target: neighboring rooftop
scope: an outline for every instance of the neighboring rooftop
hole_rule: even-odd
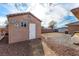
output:
[[[67,29],[69,27],[60,27],[62,28],[57,28],[60,29]]]
[[[75,22],[67,24],[68,25],[79,25],[79,21]]]

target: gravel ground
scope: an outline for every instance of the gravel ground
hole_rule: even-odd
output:
[[[36,56],[44,55],[43,52],[42,45],[41,44],[41,40],[40,39],[36,39],[29,41],[25,41],[12,44],[8,44],[7,38],[8,39],[6,36],[5,38],[2,39],[4,40],[0,40],[0,56],[31,56],[38,55]],[[35,52],[35,53],[34,54],[34,52]]]
[[[77,46],[73,44],[72,41],[70,40],[71,36],[67,34],[64,34],[64,33],[47,33],[47,34],[43,34],[43,37],[44,37],[42,40],[44,43],[43,46],[46,46],[47,45],[47,47],[44,48],[44,50],[46,49],[48,49],[49,52],[51,52],[49,55],[54,56],[54,55],[57,55],[57,56],[79,56],[79,46]],[[46,53],[47,51],[44,51]],[[44,39],[44,38],[46,38]],[[50,50],[49,49],[50,49]],[[52,53],[53,52],[53,53]],[[45,54],[46,55],[46,54]],[[48,55],[48,54],[47,54]]]
[[[28,41],[24,41],[26,42],[22,42],[11,44],[1,44],[0,47],[0,56],[28,56],[32,55],[32,52],[29,45],[28,46]]]
[[[34,56],[44,56],[44,53],[42,43],[40,39],[36,40],[38,39],[34,40],[31,40],[30,43],[33,53]]]
[[[54,43],[53,42],[52,47],[49,43],[47,44],[48,48],[49,48],[53,51],[54,51],[56,56],[57,53],[57,56],[79,56],[79,50],[76,50],[67,46],[62,45]],[[50,54],[50,55],[54,56],[51,54]]]

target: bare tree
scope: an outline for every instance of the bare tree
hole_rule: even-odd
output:
[[[53,29],[56,23],[56,22],[52,20],[53,21],[49,22],[49,27]]]
[[[25,3],[16,3],[14,4],[17,10],[22,11],[26,11],[28,7],[29,6]]]

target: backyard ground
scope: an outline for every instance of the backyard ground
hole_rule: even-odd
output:
[[[60,56],[77,56],[78,55],[79,57],[79,46],[78,45],[74,45],[72,40],[71,39],[71,35],[62,33],[44,33],[46,34],[42,34],[42,38],[43,36],[42,41],[43,47],[45,55],[49,55],[50,57],[50,55],[55,56],[53,55]]]
[[[50,56],[79,56],[79,45],[74,45],[72,40],[71,39],[71,35],[62,33],[45,33],[41,35],[41,38],[43,39],[34,39],[29,41],[25,41],[12,44],[8,44],[7,39],[9,38],[6,37],[2,39],[4,40],[0,40],[0,56],[45,56],[43,55]]]
[[[42,47],[41,40],[40,39],[36,39],[29,41],[25,41],[12,44],[8,44],[7,39],[9,38],[6,37],[4,38],[2,39],[4,40],[0,40],[0,56],[33,56],[34,55],[38,56],[42,55],[40,56],[44,55]]]

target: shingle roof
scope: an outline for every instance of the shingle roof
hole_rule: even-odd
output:
[[[31,15],[37,19],[41,22],[41,20],[39,19],[30,12],[24,12],[22,13],[16,13],[7,15],[7,17],[10,17],[22,15],[30,14]]]

